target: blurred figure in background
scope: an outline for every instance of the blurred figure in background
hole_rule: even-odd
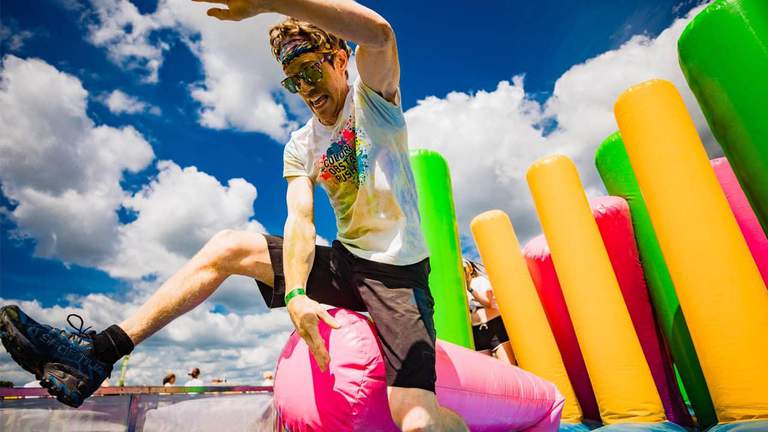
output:
[[[473,334],[476,350],[511,364],[516,364],[516,362],[500,312],[493,293],[492,287],[484,270],[481,265],[465,258],[463,264],[466,286],[472,323]]]
[[[175,374],[171,372],[166,375],[163,379],[162,383],[164,387],[168,387],[175,386],[176,380],[176,376]]]
[[[274,384],[274,379],[273,372],[271,371],[264,371],[262,375],[263,380],[262,381],[261,385],[266,386],[273,386]]]
[[[200,369],[196,367],[195,367],[187,374],[193,378],[189,380],[184,384],[186,387],[195,386],[204,386],[203,381],[199,378],[200,374]]]

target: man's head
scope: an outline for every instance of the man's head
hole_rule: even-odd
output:
[[[351,51],[346,42],[312,24],[289,18],[270,29],[270,42],[273,55],[281,64],[286,77],[282,84],[290,91],[299,94],[321,123],[329,125],[335,122],[344,104],[348,89],[346,69]]]
[[[199,368],[196,367],[192,369],[191,370],[188,374],[190,376],[195,379],[199,377],[200,373],[200,372]]]

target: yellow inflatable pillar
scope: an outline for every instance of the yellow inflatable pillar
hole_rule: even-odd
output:
[[[602,420],[605,424],[628,423],[648,423],[665,421],[664,409],[622,296],[617,280],[574,164],[565,156],[552,156],[538,161],[531,166],[527,174],[527,179],[560,282],[598,403]]]
[[[768,293],[713,170],[707,155],[681,97],[673,85],[668,81],[652,80],[631,88],[621,95],[615,105],[615,113],[623,139],[678,295],[718,417],[721,422],[768,418]]]
[[[514,229],[506,213],[499,210],[493,210],[481,214],[474,218],[471,224],[471,230],[490,280],[514,352],[520,367],[554,383],[566,399],[561,420],[566,423],[580,423],[582,419],[582,412],[570,382],[558,348],[520,248]]]

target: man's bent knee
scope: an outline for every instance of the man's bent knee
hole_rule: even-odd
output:
[[[446,408],[440,407],[435,394],[426,390],[415,388],[388,387],[388,398],[391,414],[394,422],[402,431],[446,431],[450,432],[457,431],[467,431],[466,425],[459,415]]]
[[[388,398],[390,410],[393,420],[398,427],[402,430],[414,431],[429,430],[436,424],[439,413],[437,401],[434,393],[422,389],[414,388],[388,387]]]
[[[201,252],[202,258],[211,266],[224,273],[250,275],[259,268],[270,264],[266,239],[263,234],[251,232],[226,229],[218,232],[208,241]]]

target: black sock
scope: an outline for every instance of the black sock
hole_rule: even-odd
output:
[[[98,360],[110,365],[114,364],[118,360],[125,355],[130,354],[135,347],[129,336],[117,325],[112,325],[103,331],[95,335],[93,339],[94,343],[94,352]]]

